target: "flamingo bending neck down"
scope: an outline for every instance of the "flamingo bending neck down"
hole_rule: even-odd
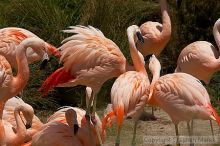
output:
[[[130,52],[132,59],[134,65],[135,71],[129,71],[119,76],[114,83],[112,87],[111,92],[112,111],[106,115],[104,119],[103,120],[103,131],[108,123],[110,117],[110,119],[112,119],[116,117],[118,127],[117,130],[117,135],[116,139],[115,146],[119,146],[120,142],[120,133],[123,122],[125,117],[129,116],[133,118],[135,122],[132,142],[132,146],[136,145],[135,144],[135,141],[137,122],[142,112],[148,98],[148,94],[147,90],[150,85],[150,84],[147,73],[145,69],[144,64],[138,53],[138,51],[135,46],[134,37],[139,30],[138,26],[133,25],[133,26],[128,27],[127,32],[130,49]]]
[[[149,21],[144,23],[140,27],[141,34],[142,34],[144,39],[144,43],[139,43],[137,42],[137,38],[135,38],[135,40],[137,43],[137,47],[139,50],[143,55],[145,57],[149,55],[155,54],[156,56],[160,56],[159,55],[165,47],[168,42],[169,42],[171,35],[171,21],[168,12],[167,4],[167,0],[159,0],[160,5],[161,9],[162,17],[162,25],[161,23]]]
[[[84,117],[86,112],[83,110],[79,108],[75,107],[65,107],[56,112],[48,119],[48,123],[44,125],[40,131],[34,135],[31,144],[33,146],[53,146],[57,145],[68,146],[98,146],[99,142],[96,136],[94,126],[90,123],[93,128],[92,129],[92,139],[96,141],[95,142],[90,140],[89,132],[88,130],[85,123],[86,121]],[[101,129],[101,122],[96,114],[97,123]],[[50,138],[53,137],[53,139]]]
[[[189,121],[195,119],[211,120],[215,120],[220,127],[220,120],[216,112],[210,103],[210,99],[208,93],[205,88],[198,79],[188,74],[184,73],[177,73],[169,74],[159,77],[158,69],[155,70],[151,68],[152,64],[149,64],[149,68],[153,74],[157,74],[152,83],[151,84],[149,98],[148,103],[154,103],[160,107],[166,112],[167,112],[174,124],[177,138],[177,144],[179,145],[178,123],[186,120],[189,134],[191,137],[191,132],[189,124]],[[159,62],[155,57],[154,60]]]
[[[10,123],[4,120],[3,119],[5,133],[6,141],[6,145],[9,146],[20,146],[20,145],[25,143],[26,141],[27,131],[32,125],[32,121],[34,113],[33,109],[30,105],[26,104],[22,105],[20,105],[16,107],[15,106],[14,115],[16,123],[16,128]],[[21,117],[20,113],[22,113],[25,118],[26,122],[27,123],[24,123]]]
[[[0,82],[1,80],[0,88],[1,92],[0,93],[0,130],[1,128],[0,135],[0,144],[5,145],[5,140],[8,138],[5,135],[4,126],[2,122],[2,118],[4,106],[6,101],[10,98],[17,95],[25,86],[29,78],[29,69],[27,60],[26,56],[26,52],[25,54],[27,48],[30,47],[37,52],[38,49],[42,49],[45,51],[44,56],[47,56],[46,50],[46,46],[44,41],[38,38],[31,37],[33,38],[28,38],[22,41],[17,47],[16,52],[16,57],[18,70],[16,76],[13,76],[11,67],[7,60],[2,56],[0,56]]]
[[[9,123],[14,127],[16,127],[16,120],[14,115],[15,107],[22,106],[26,106],[24,107],[30,106],[30,105],[24,102],[21,98],[17,97],[13,97],[6,101],[3,113],[3,120]],[[26,133],[25,142],[27,142],[31,140],[33,135],[43,126],[43,124],[39,119],[38,117],[34,115],[34,113],[33,112],[33,117],[32,123],[31,127],[26,130]],[[25,118],[24,114],[21,114],[21,117],[24,123],[27,123],[28,118]],[[30,114],[28,115],[31,115],[32,113],[29,112]],[[25,112],[27,113],[27,112],[29,111]]]
[[[218,47],[217,50],[211,43],[204,41],[197,41],[190,44],[183,49],[180,54],[178,58],[177,65],[175,72],[182,72],[187,73],[192,75],[200,80],[204,81],[208,85],[214,73],[220,70],[220,19],[218,19],[215,23],[213,29],[213,33],[216,43]]]

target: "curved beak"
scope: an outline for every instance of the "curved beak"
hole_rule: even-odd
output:
[[[137,31],[136,33],[138,40],[142,43],[144,43],[144,39],[140,31]]]
[[[43,57],[42,61],[40,65],[40,70],[45,69],[46,66],[49,61],[49,57],[47,53],[45,53]]]
[[[179,9],[181,6],[182,0],[176,0],[177,6]]]
[[[79,125],[78,124],[74,124],[74,135],[76,135],[79,129]]]
[[[32,127],[32,125],[27,123],[25,126],[27,130],[28,129]]]

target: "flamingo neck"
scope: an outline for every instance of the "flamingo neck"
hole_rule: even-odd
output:
[[[163,24],[162,28],[163,26],[162,30],[161,35],[162,38],[167,40],[168,41],[169,41],[171,34],[171,22],[168,12],[167,0],[160,0],[159,2],[160,4],[162,16],[162,26]]]
[[[220,51],[220,32],[219,34],[220,26],[220,19],[218,19],[214,25],[213,29],[213,33],[216,43],[218,47],[219,53]]]
[[[18,69],[16,77],[13,78],[13,88],[12,92],[13,96],[14,96],[24,88],[29,78],[29,70],[28,63],[26,55],[26,53],[25,53],[27,48],[29,47],[27,46],[26,45],[21,43],[16,50],[16,55],[17,67]]]
[[[148,76],[143,63],[138,53],[138,51],[135,45],[134,36],[136,34],[136,30],[134,26],[130,26],[127,30],[127,34],[129,43],[129,47],[131,56],[134,66],[134,67],[136,71],[144,73],[147,77]]]
[[[157,70],[157,71],[153,73],[153,78],[151,84],[154,84],[160,77],[160,70]]]
[[[17,127],[16,131],[17,129],[16,139],[15,139],[16,141],[20,140],[24,140],[26,135],[26,128],[21,118],[20,113],[21,112],[24,110],[23,106],[19,106],[15,108],[14,113],[15,120],[16,122]]]

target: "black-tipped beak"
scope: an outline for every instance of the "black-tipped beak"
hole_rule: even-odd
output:
[[[180,8],[181,6],[182,0],[176,0],[177,6],[177,8]]]
[[[32,128],[31,127],[31,125],[29,124],[27,124],[25,125],[26,129]]]
[[[44,59],[41,63],[40,66],[40,70],[45,69],[49,61],[48,59]]]
[[[136,32],[137,37],[140,42],[143,43],[144,43],[144,39],[141,33],[142,32],[137,31],[139,32]]]
[[[74,124],[74,135],[76,135],[78,131],[79,127],[79,125],[78,124]]]
[[[145,56],[144,59],[145,62],[148,62],[152,55],[152,54]]]
[[[40,65],[40,70],[45,69],[46,66],[49,61],[49,57],[47,53],[45,53],[43,57],[42,61]]]

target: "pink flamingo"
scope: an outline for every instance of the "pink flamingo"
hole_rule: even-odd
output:
[[[16,127],[16,120],[14,116],[15,107],[20,106],[30,106],[30,105],[24,102],[21,98],[17,97],[12,97],[14,98],[10,98],[5,104],[4,110],[3,113],[3,120],[8,122],[9,123],[14,127]],[[43,124],[40,120],[36,115],[33,115],[32,124],[26,131],[25,143],[26,142],[31,140],[33,135],[38,131],[40,130],[40,129],[43,125]],[[24,121],[25,124],[27,120],[24,117],[24,115],[19,115],[21,116],[23,121]]]
[[[148,21],[141,25],[140,27],[140,31],[143,36],[144,40],[144,43],[137,43],[137,47],[142,54],[146,57],[146,56],[154,54],[157,56],[161,53],[164,48],[169,41],[171,36],[171,21],[168,12],[167,4],[167,0],[159,0],[160,5],[161,9],[162,17],[162,24],[157,22]],[[135,38],[135,42],[137,39],[138,38]]]
[[[34,113],[33,109],[30,105],[26,104],[22,104],[24,105],[19,105],[14,108],[14,113],[15,125],[12,125],[10,122],[3,120],[4,126],[5,135],[6,139],[6,145],[9,146],[19,146],[27,141],[26,136],[27,131],[30,126],[31,128],[32,122],[32,121]],[[20,114],[21,112],[26,122],[24,123]]]
[[[64,87],[72,87],[78,85],[84,85],[92,88],[93,92],[92,98],[93,102],[93,112],[92,110],[93,117],[96,110],[96,102],[97,94],[102,86],[103,83],[109,79],[116,77],[123,73],[128,69],[128,65],[124,56],[116,44],[111,40],[106,38],[101,31],[91,26],[87,27],[83,26],[75,26],[68,30],[64,30],[64,32],[77,34],[67,38],[63,42],[64,44],[59,48],[61,51],[61,56],[60,61],[63,62],[63,67],[60,68],[47,78],[45,82],[42,84],[41,89],[45,88],[44,89],[43,95],[47,93],[49,89],[55,86]],[[88,114],[91,112],[87,109]]]
[[[12,67],[17,69],[16,54],[16,48],[15,46],[20,44],[24,39],[34,37],[40,38],[31,32],[22,28],[12,27],[8,27],[6,28],[0,29],[0,55],[3,55],[8,61]],[[32,48],[28,48],[26,51],[27,61],[28,59],[28,64],[29,64],[33,62],[44,58],[44,51],[39,49],[38,52],[34,51]],[[59,53],[55,47],[48,43],[45,43],[47,53],[51,53],[56,56],[58,57],[60,56]]]
[[[119,76],[114,83],[112,87],[111,92],[112,112],[108,113],[105,117],[103,121],[103,128],[104,130],[109,118],[111,119],[116,116],[118,126],[117,133],[116,141],[115,145],[118,146],[120,142],[120,133],[123,122],[124,117],[128,116],[133,118],[135,122],[134,128],[134,132],[133,136],[132,145],[135,145],[135,140],[136,130],[138,118],[139,118],[148,99],[148,88],[150,84],[147,73],[145,69],[144,65],[139,56],[136,47],[135,48],[134,36],[139,30],[138,26],[133,25],[133,26],[128,27],[127,32],[129,43],[131,56],[133,61],[134,67],[136,71],[129,71]]]
[[[37,52],[38,48],[45,50],[45,54],[46,54],[46,46],[47,46],[44,41],[38,38],[32,37],[33,38],[28,38],[22,41],[17,47],[16,52],[16,56],[18,71],[16,76],[13,76],[11,67],[7,60],[2,56],[0,56],[0,78],[1,84],[0,88],[1,92],[0,93],[0,144],[4,146],[5,146],[7,137],[5,135],[4,124],[2,123],[2,119],[4,106],[6,101],[12,97],[17,95],[25,86],[29,78],[29,71],[27,59],[25,53],[27,48],[30,47]],[[47,56],[48,55],[43,55],[43,56]]]
[[[178,58],[177,65],[175,72],[184,72],[192,75],[200,80],[202,80],[207,84],[209,84],[211,78],[214,73],[220,70],[220,52],[219,54],[220,48],[220,32],[219,34],[220,28],[220,19],[218,19],[215,23],[213,29],[213,33],[216,43],[218,47],[218,51],[211,43],[204,41],[197,41],[186,46],[181,52]]]
[[[56,146],[60,145],[65,146],[98,146],[99,142],[95,133],[95,129],[91,122],[90,123],[92,127],[92,142],[90,139],[88,128],[84,125],[86,125],[86,121],[84,117],[86,112],[86,111],[76,107],[66,107],[62,109],[61,109],[55,113],[48,119],[48,123],[44,125],[40,131],[33,136],[33,139],[31,143],[32,146]],[[95,116],[101,131],[101,122],[99,119],[97,115]]]
[[[190,137],[191,136],[191,132],[189,124],[189,121],[194,119],[215,120],[220,127],[220,120],[216,112],[210,103],[210,99],[208,94],[206,90],[203,86],[199,81],[199,80],[192,76],[188,74],[184,73],[178,73],[168,74],[160,77],[159,68],[160,65],[154,65],[157,63],[151,63],[148,65],[154,76],[153,80],[151,84],[149,98],[148,103],[154,103],[160,107],[166,112],[167,112],[174,124],[177,137],[177,144],[179,145],[178,123],[182,121],[186,121]],[[159,62],[154,56],[154,62]]]

